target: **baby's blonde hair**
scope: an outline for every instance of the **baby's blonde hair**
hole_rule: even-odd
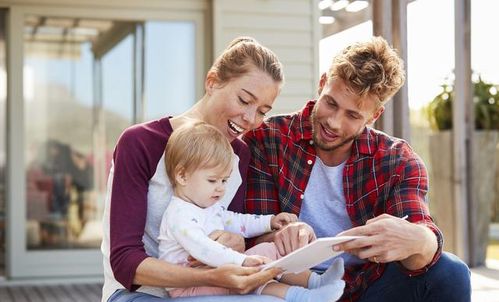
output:
[[[192,121],[184,124],[174,131],[169,139],[165,149],[165,161],[166,171],[171,184],[174,188],[176,185],[175,175],[179,172],[190,173],[196,170],[201,169],[219,168],[221,172],[230,171],[232,166],[233,154],[233,150],[228,140],[218,129],[213,126],[201,121]]]

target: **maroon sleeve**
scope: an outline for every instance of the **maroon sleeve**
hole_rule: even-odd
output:
[[[113,155],[114,173],[112,181],[110,212],[110,264],[116,280],[129,290],[136,290],[138,286],[132,284],[138,266],[147,256],[142,240],[146,223],[147,211],[147,195],[149,181],[154,174],[158,163],[162,155],[168,137],[164,131],[158,131],[159,123],[132,126],[126,130],[119,139]]]
[[[231,144],[235,153],[239,158],[239,169],[242,179],[242,183],[235,195],[228,209],[231,211],[239,213],[243,213],[244,209],[244,205],[246,192],[247,180],[247,171],[249,163],[250,158],[250,154],[248,146],[242,141],[236,138]]]

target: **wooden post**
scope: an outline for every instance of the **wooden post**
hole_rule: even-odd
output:
[[[470,245],[473,241],[473,227],[470,223],[470,217],[473,217],[472,212],[471,201],[470,166],[472,138],[471,132],[473,127],[471,68],[471,57],[470,34],[471,27],[470,18],[470,0],[455,0],[455,87],[454,85],[455,96],[453,107],[453,138],[454,156],[453,165],[454,195],[455,205],[456,251],[457,255],[464,261],[469,264],[471,259],[470,251],[473,250]]]
[[[407,64],[408,60],[407,41],[407,8],[408,0],[392,0],[392,30],[393,46],[397,49],[399,54],[405,63],[406,73],[406,81],[397,94],[395,94],[392,101],[393,105],[393,131],[394,136],[410,141],[410,116],[408,96],[408,81]]]
[[[373,34],[376,36],[381,36],[385,38],[391,45],[393,41],[392,36],[392,0],[378,0],[372,2],[373,8],[372,6]],[[390,135],[394,135],[393,107],[393,101],[388,101],[385,106],[385,110],[383,114],[376,123],[376,128],[385,132]]]
[[[402,59],[407,62],[407,0],[381,0],[377,1],[373,1],[373,34],[382,36],[397,49]],[[406,83],[393,98],[392,100],[387,102],[385,106],[385,111],[376,124],[377,128],[389,134],[408,140],[410,139],[409,107],[408,104],[408,89]]]

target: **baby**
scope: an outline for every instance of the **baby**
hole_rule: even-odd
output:
[[[210,238],[209,234],[217,230],[223,230],[239,234],[246,238],[254,237],[280,228],[289,223],[298,220],[294,214],[282,213],[275,215],[254,215],[231,212],[226,209],[241,183],[238,167],[238,159],[234,154],[231,146],[225,137],[214,127],[203,122],[189,122],[175,130],[169,139],[165,151],[165,162],[168,177],[174,189],[174,195],[163,216],[160,229],[159,242],[159,258],[180,265],[189,265],[189,255],[209,266],[216,267],[226,264],[233,264],[245,266],[258,266],[280,257],[276,247],[273,243],[264,243],[257,245],[243,254],[226,247]],[[338,258],[325,273],[321,275],[308,271],[297,274],[283,274],[278,281],[274,280],[258,288],[255,293],[275,296],[290,301],[335,301],[341,297],[345,283],[341,278],[343,274],[343,262]],[[230,295],[229,289],[213,287],[168,289],[170,297],[209,295]]]

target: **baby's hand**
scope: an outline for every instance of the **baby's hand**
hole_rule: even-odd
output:
[[[262,265],[268,263],[272,261],[271,259],[263,256],[256,255],[252,255],[246,257],[242,265],[242,266],[249,267],[254,267]]]
[[[289,213],[285,212],[283,212],[271,218],[271,226],[272,230],[278,230],[290,223],[295,222],[298,220],[296,215],[294,214]]]

